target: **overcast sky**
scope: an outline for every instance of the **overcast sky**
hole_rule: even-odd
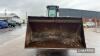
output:
[[[7,9],[7,13],[9,13],[13,12],[19,14],[17,15],[21,15],[25,16],[26,10],[28,14],[28,15],[37,16],[45,16],[47,12],[46,7],[48,5],[57,5],[61,8],[67,8],[80,9],[87,10],[100,11],[100,0],[0,0],[0,13],[4,13],[4,10]]]

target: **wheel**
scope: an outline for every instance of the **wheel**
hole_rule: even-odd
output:
[[[0,28],[1,29],[2,29],[1,25]]]
[[[15,27],[15,25],[12,26]]]
[[[8,25],[8,27],[11,27],[11,25]]]

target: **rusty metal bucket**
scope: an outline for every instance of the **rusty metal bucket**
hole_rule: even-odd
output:
[[[66,17],[41,17],[29,16],[28,19],[27,28],[26,35],[25,44],[25,48],[86,48],[84,33],[83,27],[82,18]]]

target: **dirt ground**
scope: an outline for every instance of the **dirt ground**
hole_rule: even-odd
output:
[[[26,28],[22,28],[23,32],[21,32],[19,31],[20,34],[22,33],[24,34],[20,35],[20,36],[20,37],[15,38],[12,40],[8,41],[3,44],[0,45],[0,56],[36,56],[37,52],[36,54],[37,50],[38,49],[26,49],[24,48],[25,40],[25,32]],[[77,51],[72,49],[68,49],[66,55],[67,56],[99,56],[100,54],[100,44],[99,46],[100,42],[100,33],[94,32],[90,30],[85,30],[85,35],[86,47],[89,48],[95,48],[95,53],[77,53]]]

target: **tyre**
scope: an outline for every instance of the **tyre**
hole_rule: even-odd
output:
[[[2,29],[1,25],[0,28],[1,29]]]

